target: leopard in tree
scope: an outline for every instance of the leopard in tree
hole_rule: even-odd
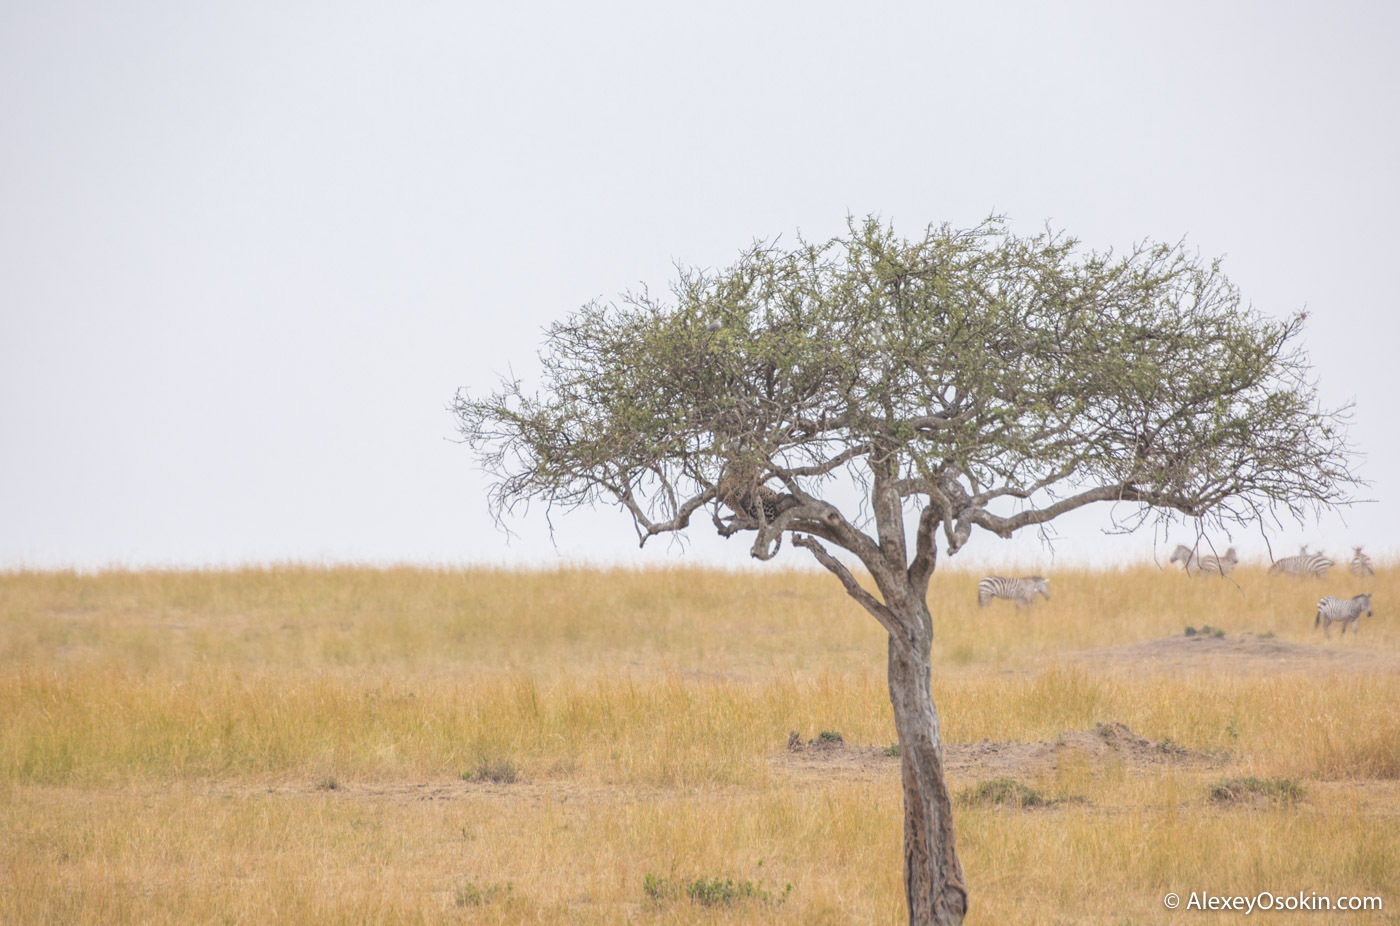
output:
[[[760,508],[762,513],[762,520],[772,523],[785,512],[800,504],[799,500],[791,494],[780,493],[758,482],[756,468],[750,467],[730,466],[725,469],[716,487],[718,500],[736,514],[756,520],[760,520]]]

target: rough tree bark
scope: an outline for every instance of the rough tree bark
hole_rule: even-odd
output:
[[[931,674],[930,641],[924,638],[913,644],[892,634],[889,640],[888,684],[900,746],[905,810],[904,851],[906,897],[910,924],[960,924],[967,909],[967,889],[955,845],[951,799],[944,774],[939,717],[930,692]]]

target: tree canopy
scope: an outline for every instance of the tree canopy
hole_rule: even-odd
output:
[[[950,554],[962,547],[974,526],[1004,536],[1094,501],[1129,502],[1138,518],[1160,511],[1235,521],[1342,501],[1351,479],[1342,411],[1321,409],[1299,344],[1303,313],[1273,320],[1248,307],[1219,267],[1176,245],[1143,243],[1122,254],[1087,251],[1062,232],[1018,237],[996,218],[967,230],[930,226],[920,238],[906,241],[875,219],[849,222],[849,234],[820,244],[755,243],[729,268],[716,272],[682,268],[667,300],[633,292],[615,303],[590,303],[549,329],[542,354],[543,388],[529,392],[518,380],[481,399],[459,394],[454,406],[461,432],[495,478],[492,499],[498,515],[531,498],[569,507],[605,500],[628,509],[643,541],[657,534],[683,530],[708,505],[720,532],[754,531],[754,556],[771,558],[786,531],[810,532],[860,555],[820,505],[822,481],[843,475],[921,507],[919,547],[941,528]]]

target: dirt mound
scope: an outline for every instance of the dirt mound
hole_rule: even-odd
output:
[[[1188,750],[1169,741],[1157,742],[1138,735],[1121,722],[1100,723],[1095,729],[1062,734],[1052,742],[993,742],[988,740],[966,744],[944,744],[945,770],[951,777],[964,780],[1012,777],[1052,770],[1067,756],[1084,757],[1092,763],[1121,762],[1130,766],[1219,764],[1226,757]],[[796,772],[826,777],[879,777],[899,774],[898,752],[894,747],[858,746],[835,740],[802,741],[796,734],[790,736],[787,754],[774,761]]]
[[[977,778],[1011,776],[1054,769],[1066,755],[1082,756],[1096,763],[1121,762],[1131,766],[1203,764],[1218,761],[1223,758],[1188,750],[1169,741],[1155,742],[1138,735],[1122,723],[1111,722],[1098,725],[1094,730],[1065,733],[1052,742],[983,742],[967,744],[948,744],[945,748],[945,767],[951,776]]]
[[[1309,645],[1248,633],[1218,635],[1200,632],[1138,643],[1081,651],[1069,655],[1072,660],[1090,663],[1099,668],[1122,668],[1163,670],[1226,668],[1250,672],[1383,670],[1400,668],[1400,662],[1388,655],[1370,652],[1347,645],[1344,649],[1336,640],[1330,645]]]
[[[786,754],[776,759],[774,763],[800,773],[821,777],[860,778],[878,778],[893,774],[897,775],[899,767],[897,750],[893,747],[864,746],[847,744],[839,734],[824,733],[811,741],[803,741],[798,733],[792,732],[789,736]]]

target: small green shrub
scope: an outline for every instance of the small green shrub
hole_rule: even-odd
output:
[[[708,907],[731,906],[747,902],[777,905],[784,903],[791,893],[792,885],[787,883],[782,892],[775,894],[761,881],[706,878],[679,881],[648,874],[644,876],[643,891],[650,900],[659,902],[676,900],[683,896],[695,904]]]
[[[834,731],[821,731],[818,737],[818,741],[822,743],[833,744],[844,743],[842,733]]]
[[[678,896],[679,891],[672,879],[664,878],[648,873],[644,876],[643,891],[648,898],[657,901],[668,900]]]
[[[1036,807],[1047,806],[1052,802],[1042,793],[1013,779],[1007,778],[1000,778],[983,782],[958,794],[959,801],[967,805],[987,804],[1008,805],[1020,807]]]
[[[503,886],[496,884],[478,888],[474,883],[468,882],[456,891],[455,900],[456,905],[460,907],[481,906],[508,899],[513,891],[513,882],[508,882]]]
[[[317,782],[316,786],[317,790],[337,790],[341,788],[341,784],[335,776],[326,776]]]
[[[1225,779],[1211,786],[1209,790],[1210,800],[1219,803],[1238,803],[1261,799],[1290,803],[1300,800],[1304,794],[1304,788],[1292,779],[1285,778],[1273,779],[1261,779],[1253,777]]]
[[[884,755],[892,757],[899,757],[902,753],[900,745],[897,742],[884,748],[883,751]]]

